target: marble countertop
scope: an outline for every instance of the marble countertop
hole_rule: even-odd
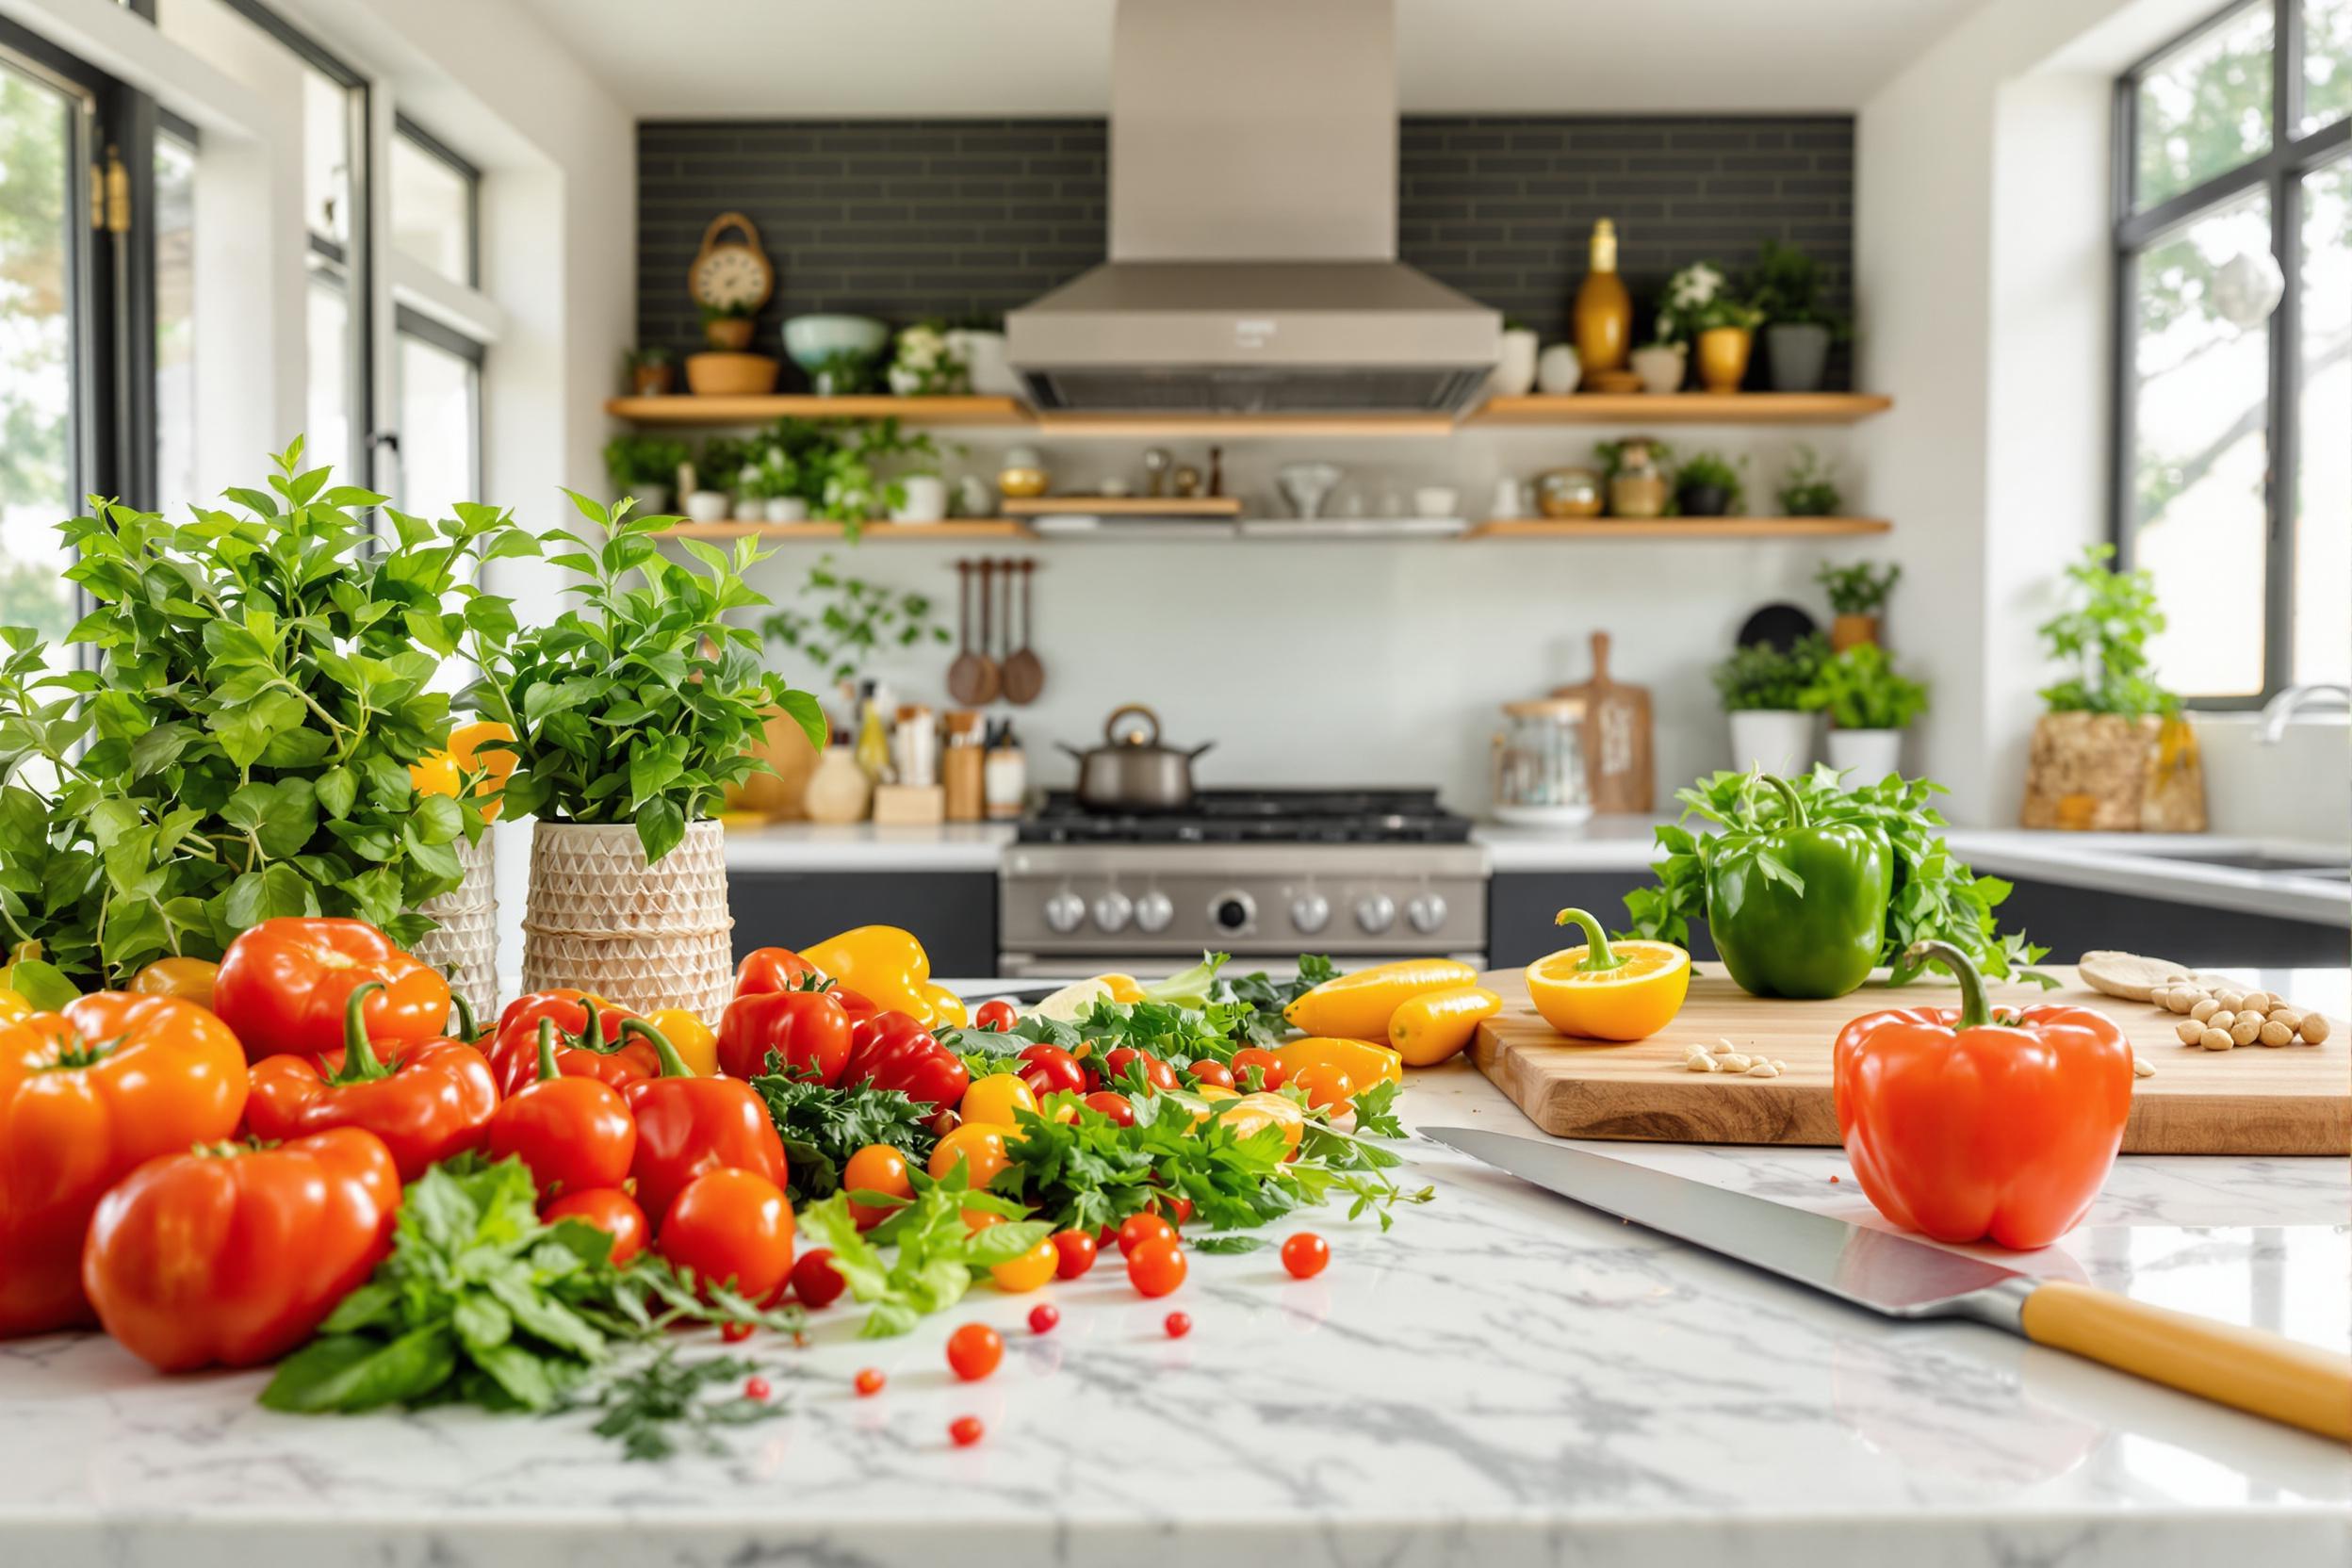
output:
[[[0,1345],[0,1560],[49,1568],[245,1568],[286,1561],[308,1568],[603,1568],[607,1565],[1128,1563],[1540,1564],[1673,1568],[1703,1562],[2116,1565],[2339,1564],[2352,1519],[2352,1462],[2334,1446],[1967,1324],[1894,1325],[1543,1193],[1422,1139],[1405,1174],[1436,1191],[1388,1233],[1324,1212],[1303,1220],[1332,1242],[1333,1265],[1314,1282],[1289,1281],[1269,1253],[1194,1257],[1189,1283],[1165,1303],[1137,1298],[1114,1265],[1047,1292],[1065,1316],[1046,1338],[1020,1327],[1033,1300],[985,1290],[901,1340],[859,1341],[841,1309],[822,1315],[806,1350],[753,1340],[792,1416],[726,1435],[727,1453],[629,1465],[573,1415],[532,1420],[458,1410],[351,1418],[277,1416],[253,1405],[260,1373],[158,1379],[101,1337],[59,1336]],[[2336,1347],[2352,1338],[2352,1249],[2342,1160],[2124,1159],[2085,1225],[2026,1266]],[[1838,1150],[1585,1145],[1867,1223],[1874,1220]],[[1415,1075],[1403,1102],[1408,1121],[1532,1130],[1487,1082],[1461,1063]],[[1006,1331],[1005,1364],[984,1384],[956,1384],[941,1364],[947,1331],[975,1318]],[[981,1446],[952,1448],[945,1425],[968,1413],[988,1423]],[[867,1364],[890,1377],[879,1397],[854,1398],[847,1380]],[[1175,1305],[1196,1319],[1188,1339],[1168,1340],[1160,1320]]]

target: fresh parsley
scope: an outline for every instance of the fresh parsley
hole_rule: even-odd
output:
[[[902,1092],[860,1085],[829,1086],[773,1071],[750,1081],[765,1102],[786,1152],[794,1202],[828,1198],[840,1189],[841,1168],[858,1150],[871,1144],[887,1144],[903,1152],[913,1165],[923,1165],[936,1139],[929,1125],[936,1112]]]
[[[1262,972],[1225,981],[1223,1000],[1242,1004],[1250,1010],[1240,1021],[1240,1032],[1247,1043],[1264,1046],[1282,1040],[1292,1032],[1283,1015],[1288,1005],[1317,985],[1335,977],[1339,971],[1328,956],[1309,955],[1299,958],[1296,976],[1288,982],[1277,982]]]
[[[1049,1236],[1054,1226],[1024,1218],[1024,1206],[1009,1198],[969,1189],[966,1165],[960,1163],[937,1182],[919,1172],[912,1173],[917,1195],[873,1230],[861,1234],[847,1209],[847,1195],[839,1193],[805,1208],[798,1219],[799,1233],[832,1252],[832,1262],[854,1298],[872,1308],[861,1329],[861,1337],[890,1337],[910,1331],[921,1317],[955,1305],[971,1286],[974,1270],[1017,1259]],[[998,1215],[1006,1221],[974,1232],[963,1220],[967,1211]],[[890,1200],[879,1194],[859,1194],[860,1202],[885,1208]]]

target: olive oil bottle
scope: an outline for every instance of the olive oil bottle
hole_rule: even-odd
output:
[[[1629,356],[1632,318],[1631,298],[1617,270],[1617,237],[1611,219],[1602,218],[1594,225],[1590,245],[1590,270],[1577,293],[1573,311],[1574,338],[1584,375],[1624,368]]]

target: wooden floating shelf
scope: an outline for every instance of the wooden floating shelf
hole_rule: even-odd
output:
[[[774,395],[704,396],[678,394],[651,397],[623,397],[607,400],[607,414],[641,424],[681,426],[713,426],[766,422],[782,417],[877,419],[893,417],[913,425],[1017,426],[1030,423],[1028,406],[1014,398],[983,396],[901,397],[890,395]]]
[[[1451,435],[1457,427],[1454,420],[1444,415],[1136,415],[1040,411],[1035,415],[1040,435],[1093,439],[1228,440],[1296,437],[1305,439],[1378,438],[1434,438]]]
[[[1597,394],[1535,395],[1493,399],[1464,420],[1470,426],[1587,424],[1670,425],[1849,425],[1892,407],[1891,397],[1854,393],[1732,393],[1682,392],[1671,394]]]
[[[1242,509],[1241,498],[1233,496],[1176,498],[1077,496],[1050,496],[1031,498],[1005,498],[1001,508],[1008,517],[1071,514],[1183,518],[1198,517],[1238,518]]]
[[[1018,539],[1031,537],[1029,529],[1018,520],[958,518],[925,524],[880,521],[865,523],[860,531],[860,540],[896,541],[970,539]],[[754,520],[735,520],[710,523],[681,522],[662,531],[667,537],[720,539],[753,537],[785,540],[840,540],[843,534],[843,525],[826,520],[776,523]]]
[[[1467,536],[1473,539],[1617,539],[1729,538],[1761,539],[1886,533],[1892,528],[1886,519],[1852,517],[1767,517],[1723,516],[1643,519],[1584,518],[1496,520],[1475,525]]]

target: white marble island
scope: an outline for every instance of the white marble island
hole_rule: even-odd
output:
[[[1318,1280],[1291,1282],[1270,1253],[1195,1258],[1188,1285],[1163,1303],[1135,1297],[1115,1265],[1047,1291],[1064,1318],[1045,1338],[1021,1326],[1032,1301],[983,1290],[906,1339],[859,1342],[843,1309],[822,1315],[808,1349],[754,1340],[791,1416],[726,1434],[727,1454],[627,1464],[578,1417],[499,1418],[462,1410],[357,1418],[276,1416],[253,1404],[260,1373],[160,1380],[100,1337],[61,1336],[0,1346],[0,1562],[14,1568],[227,1568],[285,1562],[310,1568],[602,1568],[607,1565],[1220,1563],[1698,1565],[1703,1564],[2342,1565],[2352,1539],[2352,1459],[2333,1446],[1965,1324],[1893,1326],[1537,1191],[1423,1140],[1412,1167],[1437,1193],[1390,1231],[1314,1216],[1335,1258]],[[2032,1266],[2337,1347],[2352,1335],[2346,1170],[2341,1161],[2127,1158],[2087,1224]],[[1618,1144],[1588,1146],[1857,1217],[1869,1213],[1838,1150],[1709,1150]],[[1530,1130],[1485,1081],[1460,1066],[1415,1076],[1406,1119]],[[978,1317],[1005,1331],[1004,1366],[984,1384],[955,1383],[940,1353],[949,1328]],[[946,1424],[969,1413],[988,1423],[976,1448],[951,1447]],[[890,1377],[882,1396],[857,1399],[848,1380],[868,1364]],[[1161,1319],[1179,1305],[1196,1320],[1188,1339],[1167,1339]]]

